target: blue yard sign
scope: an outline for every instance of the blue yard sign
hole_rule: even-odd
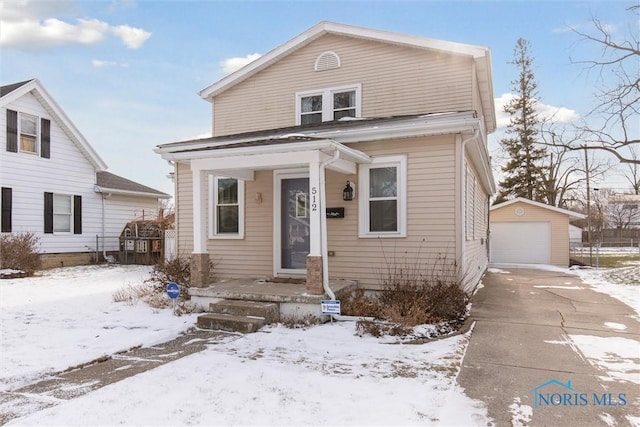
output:
[[[339,300],[322,300],[321,303],[321,308],[322,314],[335,315],[340,315],[341,313],[340,302]]]
[[[167,286],[167,293],[169,297],[169,298],[174,299],[178,298],[180,294],[180,288],[178,284],[174,282],[170,282]]]

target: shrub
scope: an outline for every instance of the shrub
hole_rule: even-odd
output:
[[[30,275],[40,267],[40,260],[37,248],[39,240],[33,233],[20,233],[16,234],[6,234],[0,235],[0,269],[6,269],[21,270]]]
[[[166,287],[168,283],[173,282],[177,283],[183,290],[190,287],[190,261],[188,257],[177,257],[171,260],[164,260],[154,265],[150,278],[146,282],[150,283],[158,291],[163,293],[166,292]],[[181,298],[184,298],[185,293],[188,297],[188,292],[181,292]]]
[[[346,302],[344,311],[350,315],[372,317],[376,320],[364,319],[357,322],[357,330],[359,334],[367,333],[374,336],[389,335],[408,335],[416,325],[445,323],[456,324],[465,318],[469,296],[461,287],[464,277],[458,265],[453,261],[448,260],[446,256],[437,256],[428,268],[421,262],[419,252],[413,260],[399,259],[394,256],[390,259],[385,256],[386,266],[380,271],[380,280],[384,289],[374,298],[365,297],[362,291],[358,291]]]

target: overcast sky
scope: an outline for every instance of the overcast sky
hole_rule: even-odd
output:
[[[0,77],[2,85],[37,77],[108,165],[111,172],[172,194],[174,189],[166,176],[172,169],[151,150],[160,144],[210,135],[211,121],[210,104],[199,97],[197,92],[238,68],[324,20],[390,31],[489,47],[492,51],[494,86],[499,125],[505,126],[508,119],[501,112],[503,103],[511,96],[511,81],[517,77],[517,70],[510,63],[516,41],[520,36],[530,41],[542,112],[555,115],[555,120],[568,123],[583,119],[594,105],[593,94],[600,83],[598,73],[585,71],[576,61],[598,58],[601,48],[581,40],[570,28],[589,31],[593,17],[598,18],[618,38],[640,30],[640,22],[630,22],[625,9],[638,1],[472,1],[303,1],[294,2],[200,1],[50,1],[2,0],[0,31]],[[606,181],[597,185],[622,190],[625,185],[621,179],[610,173]],[[491,137],[490,148],[495,149],[499,131]]]

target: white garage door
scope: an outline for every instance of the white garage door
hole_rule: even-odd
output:
[[[550,223],[546,222],[503,222],[503,223],[491,223],[491,262],[498,263],[550,264],[550,258],[551,242]]]

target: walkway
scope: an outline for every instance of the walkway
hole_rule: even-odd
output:
[[[0,426],[11,420],[58,404],[78,397],[97,389],[206,349],[208,345],[214,344],[222,340],[226,341],[242,336],[218,331],[208,331],[198,330],[194,328],[181,335],[175,339],[157,346],[136,348],[94,361],[83,366],[67,370],[38,382],[13,391],[0,393]]]
[[[471,316],[476,322],[458,380],[470,397],[484,401],[488,405],[489,413],[497,426],[527,425],[536,426],[553,426],[632,425],[627,416],[640,417],[640,342],[636,358],[631,360],[619,360],[620,369],[625,370],[634,382],[614,380],[608,372],[597,366],[583,355],[570,336],[587,336],[611,338],[611,352],[615,352],[615,341],[622,339],[640,341],[640,326],[637,315],[631,308],[606,294],[595,292],[576,277],[550,271],[522,269],[512,269],[499,273],[488,273],[483,280],[484,286],[474,296]],[[620,406],[619,393],[624,393],[626,405]],[[551,402],[534,401],[540,394]],[[609,406],[602,405],[604,396]],[[594,393],[601,404],[595,402]]]

